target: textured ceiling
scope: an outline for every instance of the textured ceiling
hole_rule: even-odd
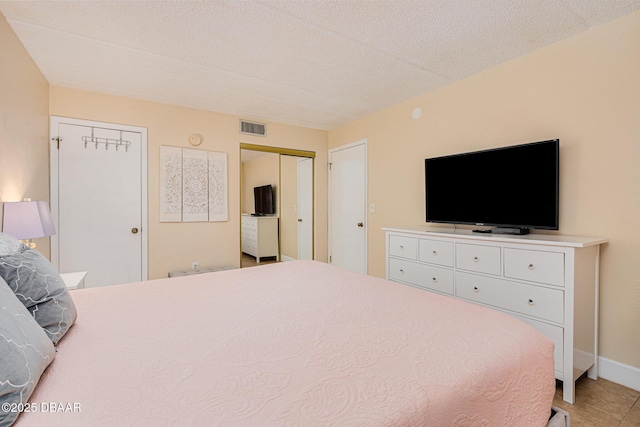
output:
[[[639,9],[640,0],[479,0],[239,1],[0,1],[0,10],[50,84],[228,113],[248,119],[273,121],[329,130],[399,102],[430,91]]]

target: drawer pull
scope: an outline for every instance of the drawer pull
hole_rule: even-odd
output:
[[[404,274],[404,270],[402,269],[400,269],[400,273],[403,274]]]
[[[532,306],[533,304],[534,306],[534,301],[531,299],[529,299],[528,302],[528,304]]]
[[[435,282],[433,283],[437,282],[437,278],[435,277],[434,277],[432,278],[432,282]]]
[[[474,292],[478,292],[479,290],[477,286],[474,286],[473,290]]]
[[[528,267],[529,270],[533,270],[534,269],[534,265],[533,264],[529,264]]]
[[[400,249],[403,250],[404,250],[404,246],[402,245],[400,245]]]
[[[435,251],[432,251],[432,255],[435,255],[433,256],[437,255],[437,251],[433,250]]]
[[[477,263],[479,260],[479,258],[478,257],[474,257],[473,260],[473,261]]]

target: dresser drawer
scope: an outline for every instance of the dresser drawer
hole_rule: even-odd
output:
[[[243,229],[252,230],[256,230],[257,228],[257,222],[255,218],[249,217],[243,217],[242,220],[242,227]]]
[[[563,328],[516,315],[513,316],[527,323],[546,336],[554,342],[554,365],[556,373],[556,377],[562,378],[564,361],[563,360],[564,351],[563,350]]]
[[[242,244],[242,251],[251,254],[255,254],[257,251],[257,245],[255,241],[243,241]]]
[[[454,261],[454,247],[452,242],[447,242],[435,240],[419,239],[419,261],[441,265],[449,267],[453,267]]]
[[[242,238],[246,240],[251,240],[256,241],[257,239],[257,233],[255,230],[247,229],[243,229],[242,232]]]
[[[506,248],[504,250],[504,273],[505,277],[513,278],[548,284],[560,286],[564,286],[564,253]]]
[[[501,259],[501,247],[461,244],[456,244],[456,266],[460,269],[489,274],[500,275],[501,271],[500,265]]]
[[[393,258],[389,258],[389,279],[408,283],[426,289],[448,294],[453,296],[453,279],[454,275],[452,270],[442,268]]]
[[[390,256],[400,257],[413,260],[417,260],[417,239],[412,237],[399,236],[395,235],[391,235],[389,239],[389,252]]]
[[[553,289],[481,276],[456,271],[456,296],[477,302],[550,321],[560,323],[564,322],[564,291],[557,289]]]

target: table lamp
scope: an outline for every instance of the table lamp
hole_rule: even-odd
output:
[[[22,240],[26,240],[26,245],[33,249],[36,246],[31,239],[52,236],[56,233],[48,203],[45,201],[36,201],[26,200],[18,202],[4,202],[3,225],[3,232],[16,238]]]

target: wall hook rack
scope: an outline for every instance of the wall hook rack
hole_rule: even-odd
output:
[[[104,144],[106,151],[110,145],[114,146],[117,152],[120,147],[124,147],[127,152],[131,142],[126,140],[121,139],[104,138],[92,136],[84,136],[81,138],[84,143],[85,148],[87,148],[87,144],[90,143],[95,144],[96,150],[100,144]]]

